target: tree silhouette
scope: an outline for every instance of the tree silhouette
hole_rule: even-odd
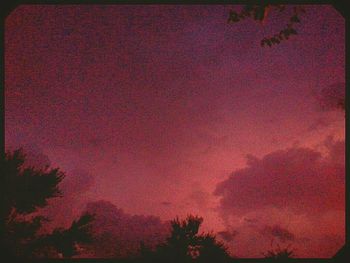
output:
[[[294,250],[290,248],[290,245],[284,248],[281,248],[279,244],[277,244],[277,248],[272,248],[274,249],[269,250],[265,253],[263,253],[264,257],[270,259],[283,260],[291,258],[293,258],[294,254]]]
[[[17,149],[13,153],[9,152],[5,153],[5,158],[1,162],[0,168],[1,180],[1,191],[3,195],[1,202],[0,225],[0,246],[3,251],[2,255],[8,257],[34,257],[40,255],[48,255],[47,251],[56,251],[64,256],[69,257],[77,253],[76,246],[77,242],[88,242],[91,237],[89,230],[92,215],[85,214],[72,223],[71,227],[67,229],[55,229],[52,234],[44,235],[39,235],[38,232],[42,226],[42,222],[48,219],[36,213],[38,208],[42,208],[48,205],[48,199],[62,196],[58,186],[66,175],[57,168],[52,169],[47,166],[42,169],[37,169],[33,167],[24,167],[25,155],[22,149]]]
[[[216,237],[212,234],[198,234],[199,228],[203,221],[201,217],[189,215],[186,219],[181,221],[177,218],[171,221],[171,233],[164,243],[158,246],[155,251],[147,250],[144,245],[141,246],[142,250],[141,253],[146,259],[155,262],[170,262],[174,263],[183,262],[214,262],[225,262],[229,260],[229,256],[224,245],[216,240]]]
[[[216,240],[216,236],[212,234],[204,234],[206,235],[200,237],[200,240],[199,255],[196,261],[197,262],[228,262],[229,258],[230,258],[227,252],[227,248],[223,243]]]
[[[40,242],[44,245],[48,245],[54,247],[57,251],[59,253],[64,257],[71,257],[77,254],[78,246],[77,244],[82,243],[88,243],[92,241],[92,238],[90,234],[90,223],[93,219],[92,215],[88,214],[83,214],[79,219],[74,221],[68,229],[58,228],[55,229],[52,234],[46,235],[40,238]]]
[[[287,13],[287,6],[278,4],[261,4],[257,5],[245,5],[242,10],[238,12],[231,10],[229,14],[228,23],[236,23],[247,18],[250,18],[261,22],[265,21],[269,13],[275,11],[282,13]],[[293,35],[297,35],[297,30],[296,32],[295,26],[297,23],[301,23],[300,16],[301,14],[305,13],[305,9],[301,6],[295,5],[297,6],[291,6],[293,11],[289,15],[287,24],[277,33],[272,36],[262,38],[261,43],[260,43],[263,48],[266,44],[270,47],[275,44],[279,44],[282,40],[287,40]]]

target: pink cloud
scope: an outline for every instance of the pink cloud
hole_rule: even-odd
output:
[[[272,206],[280,208],[289,208],[299,212],[325,211],[329,209],[344,209],[344,157],[340,158],[344,147],[344,142],[334,142],[329,148],[329,154],[324,156],[319,152],[309,148],[290,148],[286,150],[281,150],[270,153],[259,159],[253,156],[247,156],[247,167],[233,172],[228,179],[218,184],[215,194],[221,197],[221,208],[225,213],[246,212],[259,208]]]
[[[235,231],[239,233],[230,244],[230,249],[239,257],[261,257],[263,253],[272,248],[270,242],[292,244],[298,257],[330,257],[343,245],[344,241],[345,186],[344,182],[345,170],[345,152],[344,141],[335,141],[332,137],[328,137],[323,144],[326,154],[312,149],[296,147],[277,151],[267,154],[260,159],[253,156],[247,156],[247,166],[234,172],[224,181],[218,184],[215,194],[221,198],[219,210],[226,225],[227,231]],[[329,237],[329,243],[325,242]]]

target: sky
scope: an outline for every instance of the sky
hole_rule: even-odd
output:
[[[63,200],[52,200],[46,211],[57,224],[66,224],[84,210],[102,204],[114,213],[130,219],[140,215],[143,220],[155,220],[161,229],[167,220],[196,213],[204,218],[203,231],[213,231],[229,246],[231,254],[241,257],[258,257],[273,246],[291,244],[299,257],[330,257],[343,245],[345,236],[344,221],[344,151],[345,115],[338,103],[345,96],[345,19],[330,5],[310,5],[300,17],[302,23],[296,27],[298,35],[270,48],[260,46],[260,40],[279,31],[289,18],[282,14],[272,13],[263,24],[249,19],[236,24],[227,24],[229,11],[240,6],[209,5],[74,5],[20,5],[5,20],[5,142],[7,150],[22,147],[28,154],[28,162],[40,166],[47,164],[67,172],[62,184]]]

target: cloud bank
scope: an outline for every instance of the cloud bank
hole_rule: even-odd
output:
[[[170,225],[161,221],[159,217],[152,216],[136,215],[127,214],[109,201],[102,200],[88,203],[85,211],[96,215],[93,224],[93,231],[95,238],[93,245],[89,248],[90,252],[89,257],[107,258],[112,257],[122,258],[126,256],[135,256],[139,251],[140,245],[142,241],[147,247],[153,247],[164,240],[170,229]],[[83,254],[82,257],[87,256]]]
[[[298,257],[331,257],[344,242],[345,179],[345,150],[344,141],[336,141],[330,136],[323,144],[323,152],[314,149],[297,147],[272,152],[259,159],[251,155],[247,156],[247,164],[245,168],[234,171],[227,179],[218,184],[214,193],[220,198],[219,212],[226,224],[228,233],[233,231],[237,232],[234,239],[225,233],[222,237],[226,240],[231,242],[232,248],[240,256],[261,256],[261,252],[268,250],[272,240],[278,243],[290,243],[296,248]],[[329,240],[329,244],[325,243]]]

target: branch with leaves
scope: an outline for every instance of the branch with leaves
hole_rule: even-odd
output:
[[[259,5],[245,5],[242,10],[238,12],[231,10],[229,14],[228,23],[236,23],[243,20],[247,18],[253,19],[257,21],[264,22],[271,11],[286,12],[286,5],[268,4],[261,4]],[[284,40],[288,40],[291,35],[297,35],[297,31],[294,25],[301,22],[300,17],[301,14],[305,13],[305,9],[301,6],[293,6],[293,10],[288,22],[285,27],[280,30],[280,32],[268,37],[263,38],[260,43],[263,48],[266,45],[270,47],[275,44],[279,44]]]
[[[80,243],[87,244],[92,242],[91,223],[95,217],[90,214],[84,214],[77,220],[73,221],[72,225],[67,229],[60,228],[56,228],[52,233],[41,237],[40,240],[40,245],[45,246],[50,246],[54,248],[61,256],[65,258],[69,258],[78,254],[78,244]]]
[[[58,168],[52,169],[48,167],[41,169],[24,165],[25,161],[25,155],[21,149],[5,153],[5,159],[1,160],[0,167],[1,180],[0,185],[3,196],[1,200],[0,227],[0,247],[5,251],[1,255],[13,258],[29,258],[39,256],[50,256],[60,254],[65,257],[70,257],[78,253],[76,246],[79,243],[86,243],[91,240],[90,225],[93,219],[92,215],[86,214],[82,215],[79,219],[73,222],[70,228],[66,229],[55,229],[52,234],[44,235],[38,234],[43,222],[49,219],[37,214],[39,208],[47,207],[49,199],[62,196],[59,186],[65,175]]]
[[[141,247],[141,254],[146,262],[170,262],[174,263],[191,262],[196,262],[200,263],[209,262],[229,262],[230,257],[224,244],[216,240],[216,236],[212,233],[202,234],[198,233],[200,226],[203,222],[203,218],[196,216],[189,215],[185,220],[180,220],[177,218],[171,221],[171,235],[167,238],[165,243],[158,245],[155,251],[152,251],[146,248],[143,243]]]

